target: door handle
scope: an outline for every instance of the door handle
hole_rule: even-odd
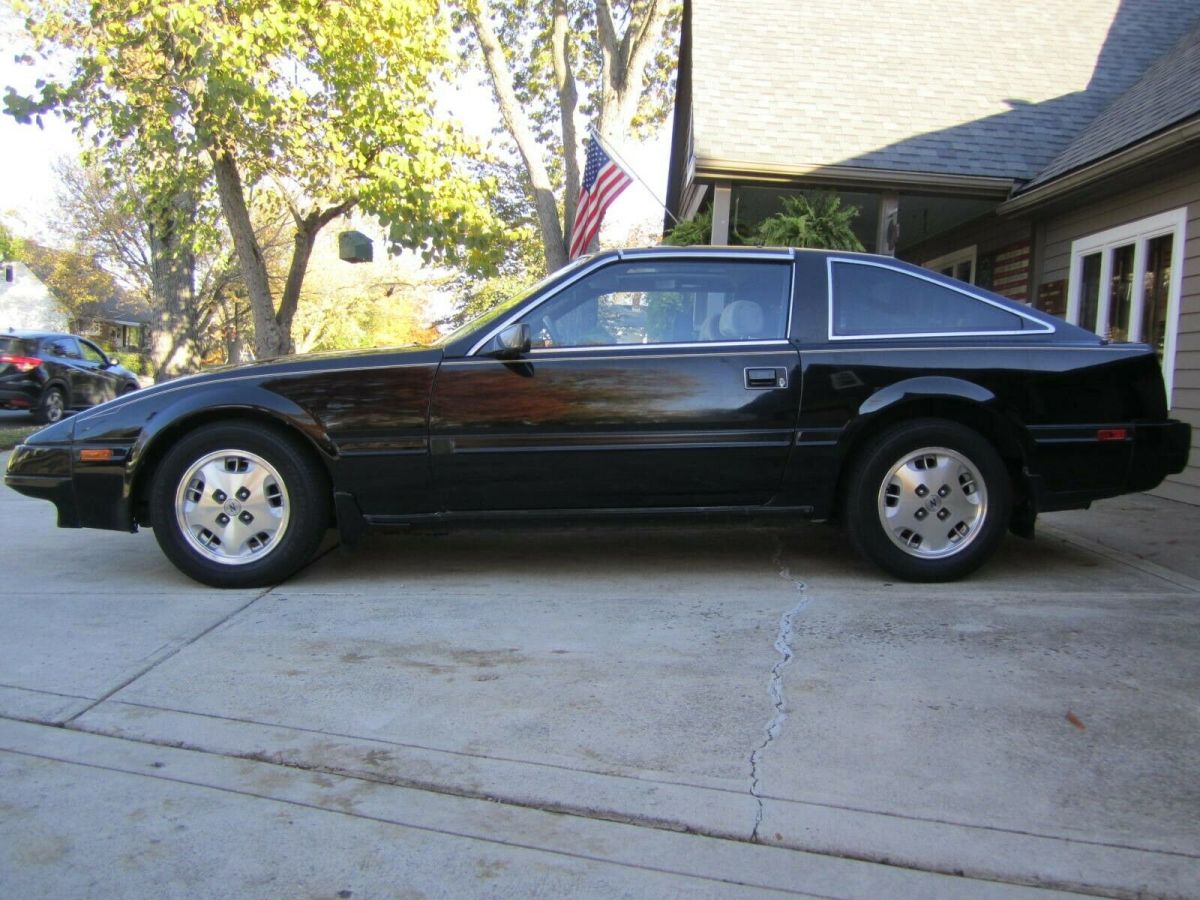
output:
[[[787,370],[782,368],[761,368],[749,367],[744,369],[744,384],[747,389],[762,389],[787,388]]]

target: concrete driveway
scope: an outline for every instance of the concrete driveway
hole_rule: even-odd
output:
[[[289,582],[266,591],[218,592],[187,581],[165,562],[151,536],[54,529],[52,507],[0,489],[4,585],[0,608],[0,888],[2,896],[723,896],[777,892],[830,897],[1005,897],[1077,892],[1116,896],[1198,896],[1200,882],[1200,509],[1140,496],[1089,511],[1048,517],[1036,542],[1011,539],[987,570],[963,585],[915,586],[888,582],[860,564],[832,528],[588,529],[371,537],[351,555],[334,549]]]

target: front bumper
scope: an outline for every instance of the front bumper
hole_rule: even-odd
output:
[[[4,480],[7,486],[26,496],[50,501],[57,508],[57,526],[73,528],[85,527],[127,531],[135,531],[124,463],[126,452],[124,448],[114,454],[114,460],[103,464],[81,463],[78,456],[79,451],[90,445],[72,444],[24,444],[16,446],[10,458]]]
[[[58,527],[82,527],[75,491],[72,469],[72,456],[70,446],[50,446],[21,444],[14,449],[8,463],[5,479],[5,484],[23,495],[52,502],[58,511]]]

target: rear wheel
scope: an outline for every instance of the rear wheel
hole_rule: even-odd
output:
[[[59,387],[50,387],[43,393],[40,405],[34,412],[34,418],[38,423],[51,424],[58,422],[64,417],[66,410],[66,402],[65,395]]]
[[[1005,533],[1011,510],[1011,490],[1006,466],[990,443],[976,432],[952,422],[931,419],[912,422],[890,430],[855,460],[848,477],[846,521],[851,540],[860,553],[892,574],[907,580],[930,582],[955,580],[975,570],[994,552]]]
[[[219,587],[252,587],[277,583],[311,560],[329,522],[329,495],[323,472],[307,452],[286,435],[272,428],[238,423],[205,427],[186,436],[163,459],[154,481],[150,501],[154,533],[162,550],[181,571],[200,582]]]

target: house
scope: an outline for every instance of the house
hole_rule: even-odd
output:
[[[22,262],[0,262],[4,277],[0,281],[0,333],[15,331],[66,331],[69,324],[68,317],[60,308],[57,300],[43,282]]]
[[[1200,0],[1011,0],[1007,2],[928,0],[889,17],[871,0],[685,0],[667,205],[685,219],[707,208],[713,212],[712,243],[726,243],[737,230],[777,211],[782,195],[831,190],[860,211],[855,232],[869,251],[892,254],[1037,306],[1117,340],[1142,340],[1158,349],[1173,415],[1191,422],[1200,445]],[[1165,496],[1200,505],[1200,454],[1194,445],[1193,465],[1158,489]]]
[[[111,295],[102,301],[86,304],[71,321],[71,327],[74,332],[87,337],[113,351],[140,353],[148,348],[150,327],[154,317],[146,303],[117,288]]]

